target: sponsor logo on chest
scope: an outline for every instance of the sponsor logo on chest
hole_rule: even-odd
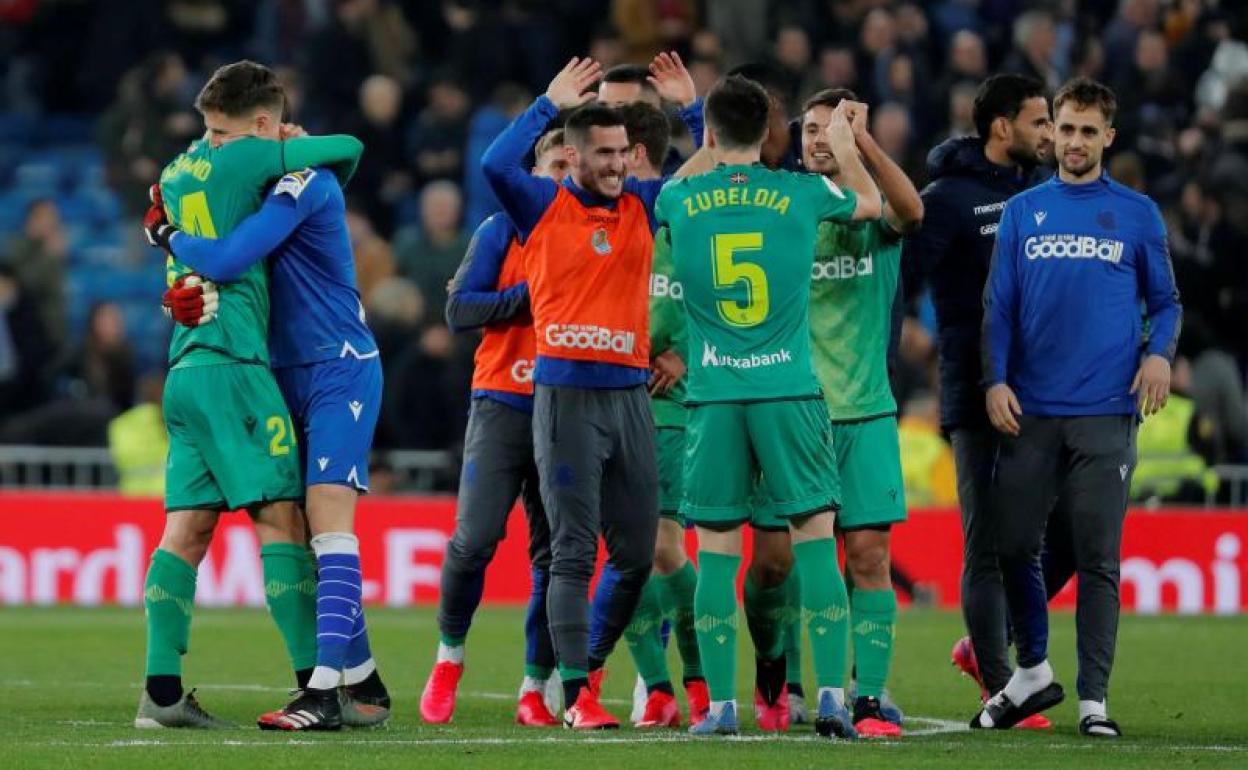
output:
[[[680,301],[683,300],[683,289],[682,284],[666,275],[652,273],[650,277],[650,296],[655,297],[669,297],[674,300]]]
[[[1023,249],[1029,261],[1040,259],[1097,259],[1115,264],[1121,261],[1125,246],[1122,241],[1085,235],[1071,234],[1046,234],[1029,236],[1024,242]]]
[[[551,324],[546,327],[544,335],[547,344],[553,347],[607,351],[631,355],[635,346],[636,333],[629,331],[619,331],[595,325],[561,324]]]
[[[834,256],[826,259],[818,258],[812,265],[812,281],[851,279],[860,276],[869,276],[874,274],[874,259],[873,254],[869,253],[859,259],[853,256]]]

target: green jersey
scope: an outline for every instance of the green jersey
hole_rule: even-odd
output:
[[[331,165],[344,183],[354,171],[362,150],[362,143],[349,136],[304,137],[281,142],[252,137],[239,139],[214,148],[206,138],[195,142],[161,171],[160,185],[168,219],[179,229],[196,236],[216,238],[229,234],[244,218],[258,210],[268,185],[289,171],[317,165]],[[267,269],[263,261],[251,266],[239,280],[219,287],[219,309],[215,321],[191,328],[175,324],[170,344],[169,364],[175,368],[232,361],[268,364],[268,332],[269,310]],[[166,278],[168,286],[192,270],[169,256],[166,261]]]
[[[677,279],[681,285],[688,322],[688,386],[687,404],[757,401],[818,396],[820,389],[811,365],[809,304],[817,225],[820,220],[851,222],[857,197],[818,175],[769,170],[760,164],[723,166],[705,174],[666,184],[656,203],[656,219],[669,227]]]
[[[687,363],[688,359],[687,331],[680,283],[676,280],[669,231],[663,227],[655,234],[650,285],[649,318],[652,356],[671,350]],[[686,420],[684,403],[687,377],[680,379],[668,393],[654,396],[652,400],[652,410],[656,427],[684,427]]]
[[[901,238],[883,219],[842,225],[825,222],[820,224],[812,274],[811,309],[812,354],[814,367],[833,421],[858,420],[897,412],[888,376],[887,356],[892,320],[892,309],[898,282],[901,253]]]

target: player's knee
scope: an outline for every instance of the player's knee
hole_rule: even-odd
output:
[[[890,584],[890,570],[889,553],[887,545],[874,543],[867,546],[847,547],[846,552],[847,567],[856,585],[869,589],[885,587]]]
[[[204,558],[211,542],[213,530],[194,527],[181,527],[167,531],[163,535],[159,545],[159,549],[172,553],[193,566],[197,566]]]
[[[749,566],[749,576],[755,584],[761,588],[774,588],[785,582],[791,572],[793,565],[792,555],[776,554],[763,559],[756,558]]]
[[[687,559],[682,543],[676,542],[667,542],[661,537],[656,545],[654,556],[654,568],[659,574],[669,575],[682,568]]]
[[[447,548],[447,558],[469,567],[474,568],[483,567],[489,564],[497,550],[498,542],[497,538],[467,535],[462,537],[460,532],[456,532],[449,542]]]

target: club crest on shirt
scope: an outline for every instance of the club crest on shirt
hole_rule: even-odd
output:
[[[591,245],[595,252],[600,255],[606,255],[611,253],[612,249],[608,239],[608,234],[605,228],[598,228],[593,231],[591,238]]]
[[[289,173],[282,177],[274,188],[273,195],[287,194],[297,200],[316,173],[313,169],[305,169],[301,171]]]
[[[729,182],[736,184],[744,184],[748,182],[748,176],[742,172],[737,172],[729,175]]]
[[[1098,225],[1105,230],[1116,230],[1116,220],[1113,211],[1106,210],[1098,213],[1096,219]]]

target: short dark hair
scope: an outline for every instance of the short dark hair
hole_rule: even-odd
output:
[[[273,70],[250,60],[242,60],[218,68],[196,97],[194,107],[202,113],[209,111],[221,112],[230,117],[246,116],[259,107],[268,107],[281,116],[285,109],[286,102],[285,91]]]
[[[755,61],[742,64],[728,71],[727,76],[740,76],[753,81],[763,87],[767,93],[787,103],[792,87],[792,81],[777,65],[769,61]]]
[[[719,142],[731,149],[747,148],[761,143],[766,136],[768,125],[769,97],[763,86],[754,81],[739,75],[732,75],[721,79],[712,87],[705,98],[704,109],[706,123],[714,133]]]
[[[1100,109],[1107,123],[1112,124],[1117,108],[1117,100],[1113,91],[1106,85],[1087,77],[1076,77],[1063,85],[1058,91],[1054,100],[1054,113],[1069,101],[1081,109],[1096,107]]]
[[[613,127],[626,125],[618,110],[591,102],[576,109],[568,116],[564,125],[565,143],[579,148],[583,147],[588,137],[590,127]]]
[[[825,106],[834,110],[842,100],[859,101],[855,92],[847,88],[829,88],[817,92],[809,97],[802,106],[802,114],[817,106]]]
[[[609,83],[631,83],[639,85],[654,92],[654,87],[649,81],[650,72],[648,68],[642,65],[634,64],[619,64],[609,69],[604,73],[602,81]]]
[[[671,126],[667,117],[662,111],[650,104],[643,102],[636,102],[621,106],[617,110],[623,119],[630,146],[639,144],[644,147],[651,162],[657,168],[661,168],[668,152],[671,135]]]
[[[1023,103],[1029,99],[1046,96],[1044,86],[1040,81],[1030,77],[1014,74],[998,74],[985,79],[980,85],[976,93],[973,108],[973,121],[980,139],[986,142],[990,135],[992,122],[1000,116],[1012,121],[1017,118],[1023,107]]]

